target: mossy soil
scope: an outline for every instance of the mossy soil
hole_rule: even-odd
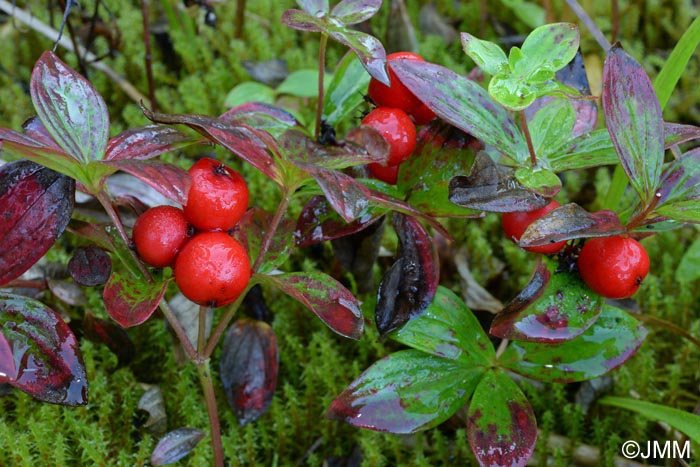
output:
[[[267,291],[280,348],[280,375],[276,394],[268,412],[257,422],[239,428],[218,385],[226,457],[229,465],[338,465],[361,458],[364,466],[426,465],[471,465],[473,460],[459,416],[441,428],[405,437],[357,429],[322,417],[332,400],[370,364],[398,347],[379,338],[370,323],[359,343],[338,337],[294,301]],[[124,367],[107,347],[82,339],[81,346],[89,378],[89,405],[77,409],[39,403],[17,390],[0,399],[0,466],[147,466],[159,436],[143,428],[144,414],[136,408],[148,385],[158,385],[164,393],[169,429],[185,426],[207,429],[207,417],[194,367],[176,363],[171,339],[162,320],[157,317],[129,332],[137,350],[133,361]],[[151,3],[151,19],[169,40],[155,45],[153,58],[157,99],[162,112],[220,115],[229,89],[250,78],[243,62],[283,59],[291,70],[316,67],[317,37],[283,28],[278,19],[294,2],[248,2],[243,39],[235,39],[235,2],[216,4],[217,28],[204,26],[202,10],[195,6],[183,11],[179,2],[165,0]],[[632,306],[653,319],[646,342],[631,360],[610,375],[608,391],[690,411],[697,410],[700,375],[700,348],[674,331],[673,325],[700,339],[700,261],[685,254],[698,236],[695,228],[689,227],[644,239],[653,268]],[[538,465],[570,465],[574,447],[584,444],[597,448],[599,465],[613,465],[622,442],[672,439],[674,434],[661,425],[624,411],[594,405],[587,409],[576,401],[590,385],[543,385],[521,381],[536,413],[541,434],[535,458]],[[526,283],[534,264],[534,258],[503,238],[496,215],[482,219],[449,221],[449,228],[468,255],[473,277],[502,301],[507,301]],[[698,10],[689,1],[620,2],[619,41],[654,74]],[[27,89],[33,62],[52,43],[6,17],[0,17],[0,126],[18,129],[33,112]],[[138,88],[147,91],[140,9],[134,1],[102,1],[99,12],[105,22],[114,21],[121,37],[118,53],[103,60]],[[440,1],[435,5],[457,30],[493,37],[528,32],[527,19],[505,6],[512,2],[488,2],[489,21],[483,25],[479,1],[462,2]],[[107,101],[114,133],[148,123],[137,104],[101,72],[88,68],[90,79]],[[239,168],[249,180],[253,204],[274,210],[280,196],[276,188],[253,169],[238,162],[233,156],[214,148],[199,148],[163,156],[185,167],[206,150]],[[699,124],[698,61],[695,55],[667,107],[666,120]],[[563,199],[574,199],[586,192],[587,207],[598,208],[609,183],[611,170],[603,168],[580,174],[566,174]],[[472,67],[457,42],[449,43],[416,27],[419,51],[426,59],[465,72]],[[285,269],[338,271],[328,244],[316,250],[303,249],[292,256]],[[603,53],[584,30],[582,46],[594,92],[599,84]],[[581,1],[607,35],[612,31],[609,1]],[[178,465],[207,466],[213,461],[207,438]],[[61,13],[57,8],[50,14],[43,3],[17,3],[18,8],[29,10],[41,21],[58,23]],[[398,25],[388,14],[388,0],[371,24],[379,38]],[[312,122],[314,100],[285,98],[285,103]],[[51,252],[50,258],[64,262],[75,241],[66,234]],[[98,289],[89,290],[91,312],[106,317]],[[561,1],[551,1],[556,20],[575,20]],[[547,441],[554,433],[572,440],[571,448],[550,448]],[[407,2],[410,21],[417,27],[423,2]],[[77,26],[81,12],[89,14],[96,6],[89,0],[71,15]],[[327,62],[330,69],[345,51],[333,44]],[[367,317],[372,315],[374,297],[370,294],[361,297]],[[383,257],[375,269],[376,282],[391,260]],[[60,51],[61,57],[77,69],[75,55]],[[463,294],[458,281],[447,279],[446,285]],[[384,245],[389,252],[396,246],[389,232]],[[166,17],[167,6],[179,11],[178,18]],[[359,112],[345,123],[353,126],[359,119]],[[100,39],[96,48],[106,52],[107,44]],[[340,277],[352,285],[352,278],[339,272]]]

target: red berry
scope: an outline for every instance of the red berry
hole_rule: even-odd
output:
[[[373,177],[377,179],[393,185],[397,184],[398,177],[399,165],[391,165],[387,166],[377,163],[368,163],[368,169],[370,173]]]
[[[409,157],[412,153],[416,145],[416,130],[415,125],[408,115],[401,109],[386,107],[378,107],[364,117],[361,123],[375,128],[384,138],[390,144],[390,152],[385,165],[397,165]]]
[[[218,161],[208,158],[203,158],[196,162],[189,170],[192,182],[188,195],[187,203],[184,207],[185,216],[191,225],[201,230],[220,230],[227,231],[235,226],[244,214],[248,206],[249,198],[249,190],[244,178],[237,172]]]
[[[134,225],[132,235],[136,251],[144,262],[154,267],[164,267],[172,265],[179,251],[187,239],[188,225],[182,210],[173,206],[161,205],[149,209],[139,216]]]
[[[595,292],[607,298],[618,299],[628,298],[636,292],[649,271],[650,264],[648,255],[644,247],[636,240],[626,235],[595,238],[587,240],[578,258],[578,268],[583,281]]]
[[[436,118],[436,114],[427,106],[425,104],[421,104],[418,108],[415,109],[410,113],[416,125],[419,126],[424,125]]]
[[[180,252],[175,263],[174,272],[175,280],[181,292],[190,300],[201,305],[222,306],[235,301],[245,289],[251,277],[251,266],[247,252],[239,242],[224,232],[202,232],[189,239]]]
[[[410,114],[423,104],[406,86],[402,84],[389,65],[388,70],[391,86],[387,86],[375,79],[371,77],[368,89],[368,95],[373,102],[378,106],[382,106],[399,108]],[[421,56],[411,52],[398,52],[387,55],[387,64],[394,60],[410,60],[425,61]]]
[[[541,208],[527,212],[514,212],[504,213],[502,217],[502,228],[506,236],[517,243],[527,228],[536,220],[542,217],[561,205],[553,199],[549,204]],[[566,240],[554,243],[540,246],[528,247],[524,248],[525,250],[537,253],[546,254],[556,254],[566,245]]]

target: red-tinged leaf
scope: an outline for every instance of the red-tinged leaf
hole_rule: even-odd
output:
[[[42,54],[35,64],[30,81],[30,91],[33,103],[41,121],[58,145],[74,158],[84,164],[94,160],[101,160],[104,156],[109,134],[109,117],[106,105],[102,97],[87,80],[59,59],[53,52],[47,51]]]
[[[453,237],[437,219],[419,210],[407,203],[394,197],[378,191],[371,190],[371,206],[378,208],[382,208],[395,211],[402,214],[419,219],[425,222],[437,231],[442,236],[449,241],[453,240]]]
[[[136,280],[128,274],[113,271],[103,291],[103,297],[106,309],[111,318],[125,328],[138,325],[146,321],[152,314],[158,306],[163,297],[169,281],[149,284],[142,280]]]
[[[56,404],[72,406],[86,405],[87,401],[88,389],[85,369],[77,340],[68,326],[57,313],[35,300],[11,294],[0,293],[0,332],[10,346],[15,372],[9,379],[9,384],[42,401]],[[4,363],[3,367],[7,368],[10,364]]]
[[[373,364],[345,389],[333,402],[325,414],[326,418],[343,421],[353,426],[391,433],[408,434],[434,427],[445,421],[466,403],[484,372],[484,368],[472,367],[462,358],[455,360],[441,358],[413,349],[393,353]]]
[[[359,127],[364,130],[355,130],[349,135],[369,144],[373,148],[373,153],[358,145],[348,142],[342,145],[334,146],[325,146],[318,143],[301,131],[297,130],[288,130],[283,133],[278,141],[279,146],[290,161],[298,167],[311,172],[317,168],[333,169],[337,170],[359,165],[386,160],[388,153],[388,145],[379,132],[373,129]]]
[[[115,249],[112,238],[106,230],[107,226],[73,219],[69,224],[67,230],[73,234],[87,241],[92,243],[101,248],[111,251]]]
[[[160,466],[174,463],[188,455],[205,436],[204,432],[196,428],[183,427],[174,430],[168,433],[160,439],[151,456],[151,464],[154,466]]]
[[[178,204],[183,205],[187,204],[187,197],[191,181],[190,177],[187,171],[173,164],[158,160],[120,159],[116,160],[103,161],[104,164],[123,171],[130,174],[141,180],[170,200]]]
[[[435,244],[423,226],[415,218],[395,213],[393,220],[394,229],[399,237],[399,249],[396,261],[383,277],[378,290],[375,312],[375,321],[380,334],[384,335],[399,328],[411,319],[415,318],[425,311],[431,303],[436,292],[439,281],[439,260]]]
[[[22,125],[23,130],[27,136],[39,142],[41,146],[49,147],[63,151],[52,137],[46,128],[38,117],[34,116],[26,120]],[[0,128],[0,135],[2,131]]]
[[[66,280],[54,279],[47,279],[46,282],[49,289],[55,298],[68,305],[73,306],[83,306],[87,305],[87,298],[83,289],[75,283]]]
[[[106,283],[110,276],[112,268],[111,258],[105,250],[94,245],[77,247],[68,263],[68,271],[73,280],[79,285],[89,287],[97,286]]]
[[[499,359],[499,363],[504,368],[540,381],[569,383],[597,378],[624,364],[639,348],[647,335],[646,329],[629,314],[618,308],[605,304],[596,322],[579,337],[556,345],[534,342],[512,342]]]
[[[283,220],[273,235],[270,246],[261,260],[256,259],[259,253],[261,241],[271,222],[273,216],[258,207],[254,207],[248,210],[236,226],[233,236],[243,244],[251,259],[259,265],[256,272],[263,274],[271,272],[286,262],[291,254],[294,243],[293,231],[294,225],[291,220]]]
[[[85,177],[81,170],[80,164],[67,154],[61,150],[43,146],[35,146],[36,142],[32,140],[31,144],[24,144],[13,139],[0,140],[0,148],[2,152],[10,154],[18,158],[26,159],[81,182],[86,182]]]
[[[668,149],[669,147],[700,138],[700,127],[692,125],[664,122],[664,140],[665,148]]]
[[[468,208],[494,212],[510,212],[531,211],[542,207],[549,203],[548,199],[535,191],[528,189],[518,182],[510,169],[499,167],[485,152],[478,152],[469,175],[459,175],[451,178],[449,185],[449,200],[456,205]]]
[[[312,311],[328,326],[335,332],[345,337],[360,339],[363,329],[363,317],[357,300],[352,293],[336,280],[322,272],[310,272],[308,273],[293,273],[274,275],[254,275],[259,281],[275,287],[304,305]]]
[[[554,343],[570,340],[582,334],[594,324],[600,313],[604,299],[591,291],[583,282],[577,273],[557,270],[558,265],[557,261],[544,258],[539,264],[529,283],[522,292],[511,301],[494,319],[491,325],[490,334],[503,338],[514,340]]]
[[[9,141],[21,144],[25,146],[29,146],[37,148],[41,148],[49,145],[42,139],[43,135],[33,135],[21,133],[8,128],[0,128],[0,148],[2,148],[1,143],[5,141]],[[62,151],[60,148],[54,148]]]
[[[119,365],[122,366],[127,365],[133,358],[136,352],[136,348],[131,338],[125,329],[111,321],[103,319],[87,313],[83,322],[83,332],[85,337],[94,342],[104,344],[118,357]]]
[[[350,142],[365,149],[358,156],[364,158],[363,163],[378,162],[382,162],[388,159],[391,148],[389,144],[379,131],[370,126],[365,125],[361,125],[354,128],[347,133],[345,137],[345,142]]]
[[[154,158],[161,154],[181,148],[196,142],[193,138],[173,128],[159,125],[148,125],[142,127],[132,128],[121,133],[109,140],[106,149],[105,160],[136,159],[142,160]]]
[[[311,174],[318,184],[329,202],[336,212],[347,222],[351,222],[357,219],[364,221],[368,219],[368,211],[370,204],[371,193],[369,188],[350,176],[338,171],[326,169],[318,167],[313,168],[309,167]]]
[[[282,14],[281,22],[288,27],[298,30],[310,32],[322,32],[326,26],[325,21],[304,11],[296,9],[288,9]]]
[[[347,271],[354,277],[356,289],[360,293],[368,293],[376,290],[373,269],[378,257],[385,229],[384,216],[363,225],[362,229],[352,234],[337,238],[332,241],[332,245],[334,256],[343,267]]]
[[[348,47],[355,53],[366,70],[372,77],[389,86],[390,82],[389,76],[386,67],[386,52],[381,42],[376,38],[368,34],[352,29],[345,27],[330,27],[328,30],[329,36],[336,41]]]
[[[0,284],[4,284],[20,276],[45,254],[63,232],[70,219],[74,204],[75,181],[54,171],[26,160],[20,160],[5,164],[0,169],[0,245]]]
[[[302,126],[295,116],[283,109],[268,103],[258,102],[249,102],[230,109],[219,117],[220,120],[231,125],[246,125],[253,128],[266,131],[276,137],[280,135],[285,131],[291,128],[301,128]]]
[[[551,211],[528,226],[519,241],[519,245],[523,247],[539,246],[577,238],[600,237],[619,234],[625,231],[616,213],[609,211],[600,211],[591,213],[574,203],[569,203]]]
[[[525,140],[514,121],[502,106],[493,101],[486,90],[477,83],[448,69],[438,65],[414,60],[395,60],[390,65],[401,81],[408,88],[437,115],[444,120],[488,145],[493,146],[504,155],[520,162],[529,161],[529,154]]]
[[[468,412],[467,431],[468,441],[481,467],[524,467],[533,454],[537,438],[537,426],[534,413],[526,397],[510,377],[499,370],[486,372],[476,388],[470,403]]]
[[[356,220],[349,223],[345,222],[332,208],[325,197],[321,196],[314,196],[307,203],[301,213],[296,225],[294,232],[294,238],[297,246],[304,247],[330,240],[337,239],[360,231],[376,220],[379,214],[375,214],[367,221]]]
[[[221,145],[239,157],[255,167],[278,184],[282,184],[279,171],[272,157],[267,151],[266,144],[256,131],[245,125],[231,125],[222,120],[204,115],[188,114],[164,114],[152,112],[142,106],[142,110],[147,118],[156,123],[173,124],[182,124],[190,127],[209,139]]]
[[[0,385],[16,379],[17,375],[17,370],[15,363],[12,349],[8,341],[7,341],[2,333],[0,333]]]
[[[266,412],[272,400],[276,385],[278,370],[279,354],[276,336],[270,325],[265,322],[242,318],[233,323],[229,329],[224,339],[219,367],[222,384],[229,405],[233,410],[240,426],[256,420]]]
[[[669,164],[662,174],[662,178],[657,209],[665,204],[679,201],[696,199],[700,198],[700,150],[696,148],[689,151],[678,159]]]
[[[356,24],[367,20],[374,16],[378,11],[381,6],[382,2],[381,0],[342,0],[334,6],[330,13],[332,17],[346,25]]]
[[[652,84],[643,67],[619,46],[614,46],[608,53],[604,64],[603,77],[602,105],[606,120],[606,125],[621,163],[633,187],[645,204],[653,200],[659,183],[664,156],[664,126],[660,106]]]

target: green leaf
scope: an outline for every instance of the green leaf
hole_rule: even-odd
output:
[[[486,73],[492,76],[501,73],[506,73],[508,70],[508,58],[503,50],[495,43],[479,39],[467,33],[461,33],[461,40],[464,51],[476,64],[480,68]]]
[[[660,215],[681,222],[696,223],[700,223],[700,199],[692,199],[688,200],[676,201],[664,205],[656,209],[655,212]]]
[[[431,303],[422,314],[410,320],[399,329],[389,334],[391,338],[408,346],[436,356],[454,360],[461,358],[465,359],[470,366],[488,366],[496,355],[489,338],[474,315],[459,297],[447,288],[439,286]]]
[[[521,48],[524,59],[518,63],[513,71],[530,80],[538,73],[543,70],[555,72],[561,69],[575,57],[579,46],[579,32],[577,26],[572,23],[554,23],[541,26],[532,31],[524,41]]]
[[[250,102],[261,102],[271,104],[275,102],[275,91],[270,87],[264,84],[252,81],[248,81],[239,84],[229,91],[225,99],[224,104],[227,107],[231,108]]]
[[[336,125],[342,118],[350,116],[352,111],[364,102],[364,98],[370,79],[370,77],[355,54],[346,54],[344,58],[341,60],[325,93],[325,99],[323,113],[325,121],[332,126]]]
[[[549,156],[556,153],[561,150],[564,145],[569,143],[571,138],[571,133],[576,122],[576,114],[572,105],[568,99],[558,98],[554,98],[536,112],[533,118],[528,122],[528,126],[531,136],[535,153],[540,161],[544,161],[545,165]]]
[[[569,151],[560,151],[547,157],[547,161],[552,171],[557,173],[568,170],[572,170],[607,165],[617,164],[618,160],[609,132],[605,129],[600,129],[578,137],[571,141],[571,145]]]
[[[377,13],[382,4],[382,0],[342,0],[336,4],[331,11],[331,16],[346,25],[356,24],[368,20]]]
[[[541,168],[533,169],[529,167],[521,167],[516,170],[514,174],[516,179],[524,186],[539,193],[548,198],[554,197],[561,189],[562,185],[561,180],[555,173],[549,170]]]
[[[651,420],[663,422],[680,431],[687,435],[693,442],[700,443],[700,416],[674,408],[646,401],[614,396],[606,396],[597,401],[601,404],[618,407],[635,412]]]
[[[687,64],[694,52],[700,42],[700,17],[696,17],[677,43],[660,72],[656,77],[654,81],[654,86],[661,109],[663,110],[671,95],[679,79],[686,70]]]
[[[517,467],[526,465],[534,450],[537,438],[537,426],[535,416],[527,398],[509,376],[497,369],[484,374],[474,393],[468,409],[467,432],[469,443],[480,465],[484,467],[491,466],[504,466]]]
[[[9,154],[18,158],[27,159],[67,176],[83,184],[88,181],[83,172],[80,163],[61,150],[47,147],[40,147],[27,145],[7,139],[3,139],[1,148],[3,152]]]
[[[527,83],[523,82],[517,77],[506,74],[500,74],[493,77],[489,83],[488,90],[489,94],[499,103],[510,110],[515,111],[519,111],[524,109],[531,105],[538,96],[536,87]]]
[[[556,345],[532,342],[512,342],[499,359],[499,364],[504,368],[537,380],[549,382],[571,382],[587,380],[598,377],[611,371],[621,365],[637,351],[646,336],[647,332],[636,319],[621,309],[605,304],[596,322],[579,337]]]
[[[334,400],[326,413],[326,417],[347,422],[353,426],[400,434],[412,433],[434,427],[445,421],[464,405],[476,386],[483,373],[483,369],[475,369],[468,366],[463,359],[453,360],[436,357],[414,349],[394,353],[380,360],[371,366],[354,381]]]
[[[276,92],[279,94],[288,94],[299,97],[304,97],[309,98],[318,96],[318,85],[319,75],[318,70],[308,69],[304,69],[295,71],[288,75],[286,79],[277,87]],[[326,73],[324,76],[324,87],[330,82],[332,76]]]
[[[700,238],[696,238],[690,246],[685,252],[682,257],[675,272],[676,281],[682,281],[691,282],[699,278],[700,278]]]

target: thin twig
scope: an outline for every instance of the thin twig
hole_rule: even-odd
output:
[[[98,58],[91,52],[79,45],[77,51],[69,39],[65,37],[59,37],[59,32],[39,20],[34,16],[15,6],[11,3],[5,0],[0,0],[0,10],[9,15],[14,19],[51,40],[57,42],[60,46],[69,51],[85,57],[90,66],[104,73],[118,86],[135,102],[147,101],[147,98],[130,83],[103,62],[99,61],[94,61]]]
[[[605,36],[586,12],[580,5],[577,0],[566,0],[567,4],[589,31],[606,53],[611,49],[611,45]]]
[[[155,87],[153,73],[152,61],[151,38],[149,14],[149,4],[148,0],[141,0],[143,28],[143,36],[145,51],[145,66],[148,84],[150,105],[153,112],[157,112],[157,106],[155,92]]]

